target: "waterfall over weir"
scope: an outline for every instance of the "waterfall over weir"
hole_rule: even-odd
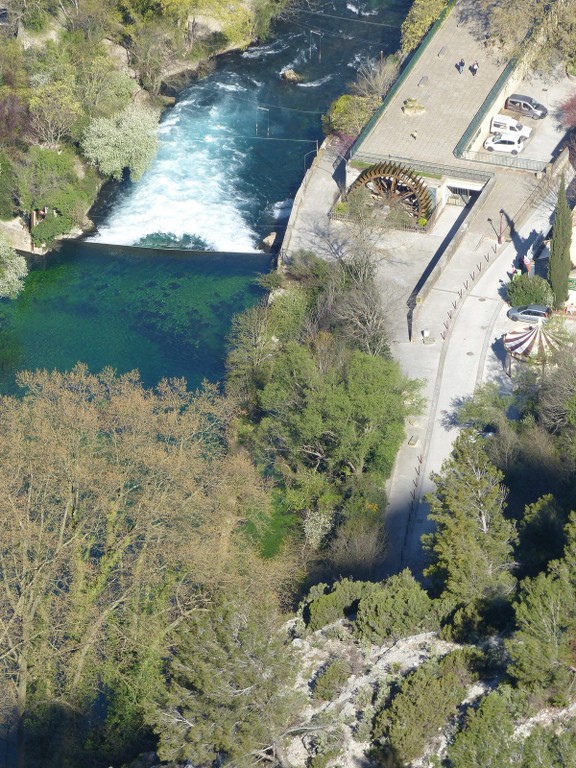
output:
[[[405,0],[362,0],[353,4],[344,0],[330,0],[317,11],[303,10],[278,26],[271,41],[220,58],[213,74],[182,92],[176,105],[164,114],[159,128],[161,148],[152,166],[138,183],[124,183],[103,195],[93,217],[98,229],[89,241],[68,241],[46,257],[35,259],[24,291],[16,301],[0,301],[0,393],[16,392],[15,374],[22,369],[70,370],[79,360],[96,372],[109,365],[120,373],[138,369],[145,386],[154,386],[164,377],[185,377],[190,388],[199,387],[203,380],[221,381],[224,375],[227,338],[233,315],[256,303],[262,295],[254,279],[270,269],[271,258],[256,249],[262,238],[274,230],[282,232],[295,193],[321,139],[321,116],[354,78],[360,63],[398,49],[399,28],[407,9]],[[284,83],[279,74],[292,68],[303,78],[299,84]]]
[[[406,10],[403,0],[365,0],[352,4],[343,0],[324,3],[318,12],[303,11],[276,27],[276,36],[266,43],[219,58],[216,71],[182,91],[175,106],[164,113],[159,130],[161,148],[151,168],[138,183],[123,185],[113,199],[111,209],[97,221],[96,241],[128,245],[167,245],[219,251],[253,252],[264,236],[285,226],[294,194],[322,136],[321,116],[337,96],[345,92],[362,62],[397,50],[398,30]],[[298,84],[283,81],[280,73],[292,68],[302,80]]]

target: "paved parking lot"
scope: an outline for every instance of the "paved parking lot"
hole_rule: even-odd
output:
[[[563,68],[560,68],[546,76],[535,76],[526,79],[514,90],[518,93],[529,95],[547,107],[548,111],[547,117],[541,120],[534,120],[505,109],[494,109],[492,114],[503,114],[516,118],[519,122],[532,128],[531,135],[519,157],[531,160],[547,162],[556,157],[564,141],[565,133],[560,121],[560,105],[572,92],[576,91],[576,82],[570,81],[565,75]],[[484,132],[474,144],[473,149],[482,150],[483,143],[489,134]]]

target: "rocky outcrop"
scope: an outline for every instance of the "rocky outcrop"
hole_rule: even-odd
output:
[[[292,69],[285,69],[280,74],[280,78],[284,81],[290,83],[298,83],[302,80],[301,76]]]

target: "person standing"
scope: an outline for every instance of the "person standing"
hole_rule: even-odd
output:
[[[465,62],[463,58],[462,57],[458,65],[458,69],[460,74],[463,74],[465,67]]]
[[[476,61],[472,64],[471,69],[472,75],[475,76],[479,68],[478,62]]]

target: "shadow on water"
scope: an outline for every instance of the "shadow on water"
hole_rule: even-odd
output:
[[[25,289],[17,301],[0,301],[0,331],[2,338],[0,357],[0,392],[9,393],[16,391],[15,373],[22,369],[70,370],[77,361],[85,362],[93,372],[110,365],[120,373],[138,369],[145,386],[154,386],[164,377],[184,377],[191,388],[199,387],[204,379],[215,382],[223,379],[227,337],[232,316],[257,302],[263,293],[254,280],[272,267],[272,257],[263,253],[231,253],[115,246],[69,240],[48,256],[33,258]]]

